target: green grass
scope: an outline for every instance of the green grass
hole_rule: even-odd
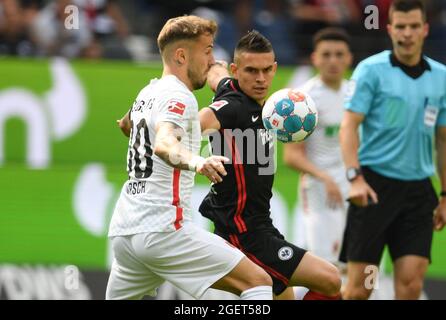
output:
[[[107,240],[105,234],[96,236],[86,231],[77,220],[73,211],[73,190],[82,168],[92,163],[98,163],[105,167],[108,181],[117,194],[126,178],[125,165],[126,160],[127,140],[119,131],[115,123],[131,106],[138,92],[150,79],[161,75],[160,64],[135,64],[127,62],[96,62],[74,61],[72,67],[84,87],[88,103],[87,117],[81,128],[71,136],[61,141],[51,141],[51,167],[41,170],[32,170],[26,167],[26,125],[20,118],[9,118],[4,127],[4,151],[6,162],[0,169],[0,262],[25,263],[64,263],[75,264],[81,267],[105,268]],[[36,59],[0,59],[0,95],[4,90],[19,87],[30,92],[41,98],[53,86],[49,66],[49,61]],[[274,187],[284,197],[290,217],[297,201],[298,174],[282,165],[282,144],[278,144],[278,167]],[[429,269],[429,276],[446,277],[446,232],[435,234],[432,256],[433,262]],[[279,68],[271,92],[285,87],[293,71],[293,68]],[[199,106],[207,106],[212,98],[212,93],[207,87],[196,92]],[[197,177],[197,184],[208,184],[203,177]],[[438,180],[434,181],[438,189]]]

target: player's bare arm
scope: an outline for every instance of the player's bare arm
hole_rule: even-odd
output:
[[[229,76],[228,68],[228,64],[224,61],[223,60],[219,60],[214,63],[208,72],[207,81],[207,82],[209,86],[213,92],[216,92],[218,84],[222,79]]]
[[[117,123],[119,127],[125,136],[129,137],[130,135],[131,128],[130,115],[130,111],[128,111],[120,120],[116,120]]]
[[[212,91],[216,92],[218,84],[223,78],[229,77],[228,65],[225,61],[219,60],[210,68],[208,73],[207,82]],[[221,125],[214,113],[210,108],[207,107],[200,110],[199,115],[201,130],[203,135],[207,135],[221,128]]]
[[[358,157],[359,140],[358,129],[364,118],[363,114],[347,111],[344,115],[341,125],[339,136],[344,163],[346,168],[352,167],[356,168],[360,168]],[[352,203],[358,206],[367,206],[369,196],[374,203],[378,203],[378,198],[376,193],[367,183],[362,175],[359,175],[356,179],[351,182],[351,186],[349,194],[349,198]]]
[[[446,127],[439,127],[436,132],[436,145],[437,165],[437,169],[441,184],[441,189],[446,191]],[[442,230],[446,223],[446,197],[441,195],[439,204],[435,212],[434,219],[434,229],[438,231]]]
[[[207,135],[220,129],[221,125],[219,121],[212,110],[208,107],[206,107],[199,111],[199,117],[202,134],[203,135]]]
[[[180,143],[183,135],[184,135],[184,130],[174,123],[161,121],[156,125],[156,136],[154,148],[154,153],[172,167],[184,170],[189,170],[194,171],[207,177],[212,183],[217,183],[222,181],[222,177],[227,174],[222,163],[229,161],[226,157],[218,156],[213,156],[206,158],[194,155]]]
[[[301,142],[299,143],[289,143],[284,146],[284,162],[290,167],[303,173],[309,174],[323,182],[325,185],[327,196],[328,206],[333,209],[344,206],[341,192],[338,186],[330,175],[326,172],[318,167],[308,159],[305,148],[305,142]]]

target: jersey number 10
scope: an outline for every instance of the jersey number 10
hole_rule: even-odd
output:
[[[150,140],[148,127],[145,119],[144,118],[136,125],[136,129],[134,126],[133,120],[131,120],[131,137],[129,145],[128,164],[128,170],[129,176],[133,170],[135,178],[148,178],[152,173],[153,160],[151,159],[152,153],[151,144]],[[141,143],[143,139],[143,147]]]

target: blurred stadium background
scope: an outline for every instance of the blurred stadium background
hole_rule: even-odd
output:
[[[272,40],[280,67],[270,92],[289,85],[296,86],[312,76],[313,70],[308,65],[308,54],[311,49],[311,35],[320,28],[329,25],[343,26],[351,32],[356,62],[389,46],[384,30],[389,0],[367,0],[216,1],[98,0],[50,1],[28,0],[0,0],[0,299],[103,299],[111,257],[106,234],[113,207],[126,176],[125,168],[127,141],[114,123],[127,111],[138,91],[152,78],[160,76],[161,70],[155,39],[161,25],[170,17],[190,13],[215,18],[220,24],[216,56],[228,59],[239,36],[248,29],[256,28]],[[277,174],[275,179],[272,212],[275,223],[287,237],[297,243],[303,243],[299,220],[297,192],[298,174],[283,166],[279,144]],[[433,250],[433,262],[429,269],[424,298],[446,299],[446,232],[435,234]],[[446,63],[446,0],[426,0],[430,11],[431,34],[426,45],[426,54]],[[363,25],[365,6],[375,4],[380,10],[380,30],[366,30]],[[81,17],[78,30],[66,30],[62,22],[65,18],[64,7],[71,4],[77,5]],[[207,181],[198,176],[194,196],[194,206],[198,205],[208,189]],[[213,94],[207,87],[196,93],[200,107],[209,104]],[[166,299],[187,297],[171,287],[163,287],[159,297]],[[383,281],[378,293],[386,288],[391,270],[385,262]],[[196,222],[211,230],[211,225],[197,214]],[[380,298],[391,298],[391,293]]]

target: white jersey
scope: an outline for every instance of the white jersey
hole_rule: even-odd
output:
[[[158,79],[153,79],[138,95],[131,110],[130,116],[132,127],[128,148],[127,165],[129,180],[124,184],[111,221],[109,232],[109,237],[147,232],[160,232],[173,231],[179,229],[185,221],[192,219],[191,212],[191,195],[195,172],[184,170],[174,169],[153,153],[156,124],[161,121],[171,122],[183,128],[184,134],[180,143],[193,154],[199,153],[201,135],[198,117],[198,104],[195,97],[185,84],[173,75],[169,75]]]
[[[326,86],[318,76],[316,76],[305,83],[300,89],[309,94],[315,102],[318,112],[318,124],[315,130],[309,138],[305,141],[306,153],[308,159],[318,167],[329,173],[332,178],[339,184],[346,185],[345,171],[341,151],[338,134],[344,111],[344,102],[349,81],[343,80],[340,90],[336,91]],[[316,179],[306,175],[305,179]]]
[[[301,89],[309,94],[315,100],[319,118],[318,125],[315,130],[305,143],[307,158],[319,168],[327,172],[338,185],[344,199],[347,197],[349,184],[346,178],[339,140],[338,133],[344,110],[343,104],[347,88],[347,81],[343,81],[340,90],[336,91],[326,86],[319,77],[313,77]],[[346,206],[335,209],[330,208],[327,204],[327,197],[324,183],[310,175],[302,175],[300,186],[300,206],[305,227],[305,247],[324,259],[334,263],[338,261],[346,218]]]

